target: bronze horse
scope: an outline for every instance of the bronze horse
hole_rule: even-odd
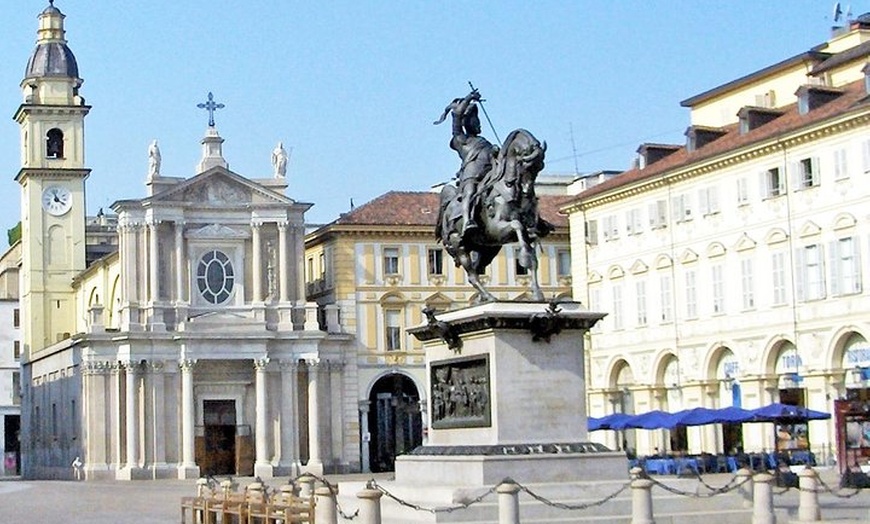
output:
[[[535,184],[536,177],[543,168],[546,143],[540,143],[530,132],[519,128],[508,135],[493,164],[493,168],[480,180],[476,196],[478,200],[476,222],[481,225],[462,238],[464,222],[459,192],[455,186],[447,185],[442,189],[439,215],[436,227],[436,235],[453,259],[457,267],[463,267],[470,283],[478,291],[481,302],[497,300],[482,284],[479,277],[497,255],[503,245],[515,242],[520,243],[519,264],[526,269],[531,280],[532,295],[535,300],[545,300],[536,275],[538,262],[536,250],[538,239],[553,231],[553,226],[539,216]]]

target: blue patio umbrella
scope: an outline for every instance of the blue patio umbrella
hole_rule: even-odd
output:
[[[831,418],[831,414],[813,410],[804,407],[778,403],[774,403],[769,405],[754,409],[749,411],[753,414],[752,422],[774,422],[802,420],[822,420]]]
[[[674,427],[673,414],[657,410],[633,416],[625,420],[611,425],[611,429],[655,429],[670,428]]]
[[[614,413],[601,417],[588,417],[588,431],[618,429],[612,427],[613,424],[618,423],[631,418],[631,415],[620,413]]]

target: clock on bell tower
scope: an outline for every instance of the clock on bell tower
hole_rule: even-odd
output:
[[[76,331],[73,278],[85,269],[85,181],[91,171],[84,167],[84,119],[90,109],[78,92],[82,83],[75,57],[65,41],[64,16],[52,3],[38,17],[37,44],[29,59],[21,86],[24,101],[13,116],[20,128],[22,166],[16,178],[21,188],[22,238],[21,298],[23,315],[24,357],[28,360],[40,351],[62,340]]]

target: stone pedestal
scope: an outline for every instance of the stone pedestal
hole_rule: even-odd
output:
[[[427,405],[429,436],[426,444],[396,459],[396,479],[393,487],[410,501],[426,505],[440,506],[494,486],[508,477],[541,493],[564,496],[566,484],[617,485],[628,480],[626,455],[587,441],[584,359],[584,334],[605,314],[590,312],[578,303],[493,302],[431,316],[426,324],[409,331],[425,343],[428,382]],[[385,522],[440,522],[443,516],[402,514],[403,520],[389,519],[390,511],[385,507]],[[472,511],[464,522],[478,522]]]

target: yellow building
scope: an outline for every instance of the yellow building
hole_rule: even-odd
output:
[[[436,240],[434,229],[438,214],[439,194],[432,192],[389,192],[306,235],[305,281],[308,300],[319,304],[323,324],[331,332],[340,325],[356,338],[355,365],[359,373],[357,397],[360,415],[361,462],[364,471],[392,470],[394,456],[419,444],[425,435],[420,409],[426,405],[425,368],[422,344],[405,331],[423,321],[422,309],[427,306],[442,311],[468,306],[476,300],[474,289],[468,284],[462,269],[457,267]],[[542,240],[539,275],[541,285],[547,297],[565,298],[571,295],[570,258],[566,217],[557,213],[558,206],[567,200],[566,196],[540,195],[541,215],[555,225],[557,230]],[[513,246],[506,246],[488,269],[483,281],[499,299],[513,300],[528,297],[529,279],[517,263]],[[565,194],[565,182],[554,191]]]
[[[867,277],[870,187],[870,115],[868,69],[870,61],[870,16],[864,14],[817,47],[683,101],[692,113],[685,144],[644,144],[639,148],[636,167],[584,191],[563,210],[570,214],[575,297],[609,315],[592,330],[589,400],[590,417],[617,412],[675,411],[699,406],[756,408],[777,401],[833,413],[834,401],[866,387],[864,370],[870,367]],[[838,445],[833,420],[793,426],[790,440],[775,439],[773,423],[729,427],[712,426],[666,431],[629,431],[622,443],[612,431],[591,434],[611,446],[628,445],[644,455],[657,448],[715,452],[742,446],[748,451],[812,449],[818,461],[829,461]]]

